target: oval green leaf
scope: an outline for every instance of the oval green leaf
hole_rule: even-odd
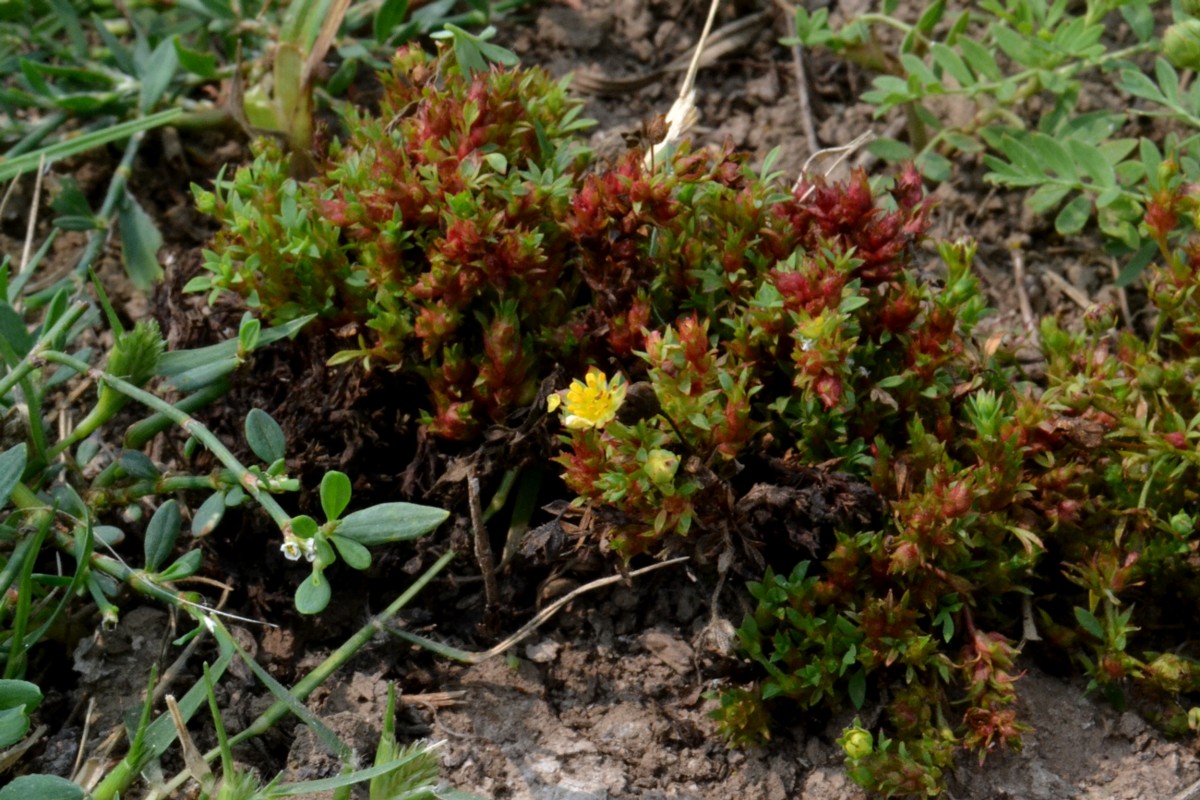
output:
[[[83,800],[86,796],[84,790],[76,784],[62,777],[51,775],[38,774],[17,777],[0,791],[0,800]]]
[[[0,709],[8,709],[22,707],[27,711],[32,711],[41,703],[43,696],[38,686],[28,681],[12,679],[0,679]]]
[[[269,464],[285,456],[286,439],[280,426],[269,414],[258,408],[251,410],[246,417],[245,426],[245,433],[247,442],[254,453],[264,462]]]
[[[348,476],[338,471],[330,471],[324,475],[320,487],[320,498],[323,510],[328,520],[332,521],[337,519],[346,508],[351,498],[351,484]]]
[[[0,748],[8,748],[20,741],[26,734],[30,726],[30,719],[23,706],[0,711]]]
[[[437,508],[407,503],[397,502],[378,505],[352,513],[343,519],[336,530],[337,534],[369,547],[374,545],[417,538],[433,530],[449,516],[449,512]]]
[[[1061,235],[1072,235],[1080,232],[1086,224],[1091,214],[1092,205],[1090,199],[1085,195],[1078,195],[1064,206],[1055,219],[1055,229]]]
[[[172,499],[165,502],[156,511],[147,527],[144,545],[145,567],[149,572],[157,571],[174,549],[181,528],[181,515],[176,501]]]
[[[174,581],[189,577],[198,572],[203,560],[202,550],[196,549],[188,552],[181,556],[169,567],[160,574],[160,579],[164,581]]]
[[[206,536],[215,529],[223,517],[226,506],[224,492],[216,492],[208,497],[194,513],[191,526],[192,536],[198,538]]]
[[[119,459],[120,466],[129,476],[143,480],[155,480],[162,475],[151,459],[142,452],[134,450],[123,451]]]
[[[352,568],[358,570],[364,570],[370,567],[372,559],[370,551],[360,543],[345,537],[335,535],[330,539],[343,561]]]
[[[309,615],[319,613],[327,607],[331,596],[331,587],[322,572],[314,571],[312,575],[304,580],[297,588],[295,595],[295,606],[300,613]]]

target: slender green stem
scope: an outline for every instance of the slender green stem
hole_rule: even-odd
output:
[[[520,471],[517,469],[511,469],[506,471],[502,479],[501,484],[494,495],[489,505],[482,513],[482,518],[484,522],[488,521],[505,506],[510,492]]]
[[[228,469],[235,475],[239,483],[264,509],[283,531],[290,529],[290,516],[263,488],[258,478],[249,472],[217,437],[198,421],[153,394],[68,355],[55,351],[49,351],[40,356],[46,361],[64,365],[86,374],[159,413],[164,415],[201,443]]]
[[[171,425],[171,420],[161,414],[155,414],[133,425],[127,430],[124,445],[128,449],[135,450],[139,449],[156,435]],[[177,409],[190,414],[206,406],[226,393],[229,388],[228,381],[223,379],[203,387],[175,403]]]
[[[4,672],[5,679],[13,679],[21,677],[24,673],[26,644],[25,637],[31,612],[33,591],[32,580],[32,571],[43,542],[51,527],[48,522],[39,527],[31,537],[33,543],[24,560],[19,577],[17,606],[14,613],[10,638],[10,646]]]
[[[50,349],[54,340],[76,323],[88,309],[88,304],[81,302],[75,302],[54,325],[41,336],[39,340],[23,358],[5,375],[0,380],[0,397],[7,397],[12,390],[17,385],[36,368],[36,362],[42,354]]]
[[[229,474],[217,474],[205,476],[166,476],[155,479],[140,480],[116,490],[99,489],[85,494],[85,500],[91,508],[99,512],[109,508],[126,506],[143,497],[170,494],[183,491],[217,490],[228,488],[238,482]]]
[[[301,701],[305,699],[379,632],[385,630],[386,623],[414,598],[429,582],[445,568],[454,557],[454,551],[449,551],[430,567],[402,594],[386,608],[378,614],[293,687],[291,693]],[[230,744],[235,745],[266,732],[284,716],[288,706],[281,701],[277,701],[244,730],[230,739]],[[205,755],[206,760],[210,760],[220,753],[218,748]]]
[[[91,232],[84,250],[74,269],[77,279],[85,274],[103,245],[110,229],[110,222],[116,211],[117,205],[123,198],[134,160],[145,137],[145,131],[141,130],[132,134],[127,142],[124,154],[111,180],[105,199],[97,216],[106,222],[105,229]]]
[[[406,605],[455,558],[452,550],[445,554],[427,570],[402,594],[292,688],[291,693],[293,697],[302,702],[334,672],[341,667],[379,632],[385,629],[386,623]],[[244,730],[227,740],[223,747],[232,747],[267,731],[287,714],[288,708],[284,701],[276,701]],[[161,788],[156,796],[169,797],[190,778],[190,773],[185,771],[176,775]],[[221,755],[222,745],[204,754],[204,760],[211,762]]]
[[[188,604],[180,593],[155,583],[144,571],[134,569],[116,559],[106,555],[93,552],[90,557],[90,567],[144,594],[180,607]],[[57,512],[43,501],[23,483],[18,482],[10,495],[10,500],[16,508],[30,513],[30,524],[39,528],[44,525],[52,528],[56,547],[73,556],[76,552],[76,537],[71,533],[54,529],[53,518]]]
[[[60,110],[50,114],[30,129],[23,138],[5,153],[5,159],[10,159],[28,152],[40,145],[47,135],[56,130],[67,120],[67,113]]]

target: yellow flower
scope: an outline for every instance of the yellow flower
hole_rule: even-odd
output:
[[[564,426],[573,429],[601,428],[614,418],[625,397],[627,387],[622,377],[616,374],[610,382],[602,371],[595,367],[590,367],[585,377],[585,383],[575,379],[566,391],[550,395],[547,401],[548,411],[555,411],[562,405],[564,412]]]

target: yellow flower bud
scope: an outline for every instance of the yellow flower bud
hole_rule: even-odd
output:
[[[654,449],[649,454],[644,469],[645,473],[655,484],[662,485],[668,484],[673,480],[679,465],[679,458],[673,452],[663,449]]]
[[[857,760],[873,753],[873,738],[871,733],[857,725],[846,730],[839,742],[848,758]]]

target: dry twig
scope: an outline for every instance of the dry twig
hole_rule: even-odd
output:
[[[499,605],[498,588],[495,573],[494,559],[484,520],[480,497],[480,489],[478,477],[472,474],[467,481],[470,512],[474,536],[474,547],[476,559],[483,577],[485,593],[485,627],[491,628]]]
[[[546,607],[515,633],[487,651],[471,652],[452,647],[400,629],[388,628],[388,632],[401,639],[425,648],[435,653],[462,663],[473,665],[502,654],[528,636],[550,619],[561,609],[580,596],[596,589],[611,585],[626,579],[631,579],[658,569],[688,561],[688,556],[671,559],[633,571],[625,575],[619,574],[595,580],[570,592]]]
[[[804,60],[804,52],[802,46],[798,43],[791,46],[793,67],[797,83],[797,92],[800,111],[800,124],[804,133],[809,154],[816,153],[819,149],[819,142],[817,137],[808,88],[808,84]],[[775,0],[777,5],[784,13],[783,21],[784,27],[788,28],[788,22],[795,17],[796,10],[795,6],[785,0]]]
[[[1009,249],[1013,267],[1013,275],[1021,318],[1027,335],[1034,344],[1038,344],[1039,336],[1030,301],[1025,285],[1025,264],[1023,251],[1019,242],[1015,240],[1010,240]]]

